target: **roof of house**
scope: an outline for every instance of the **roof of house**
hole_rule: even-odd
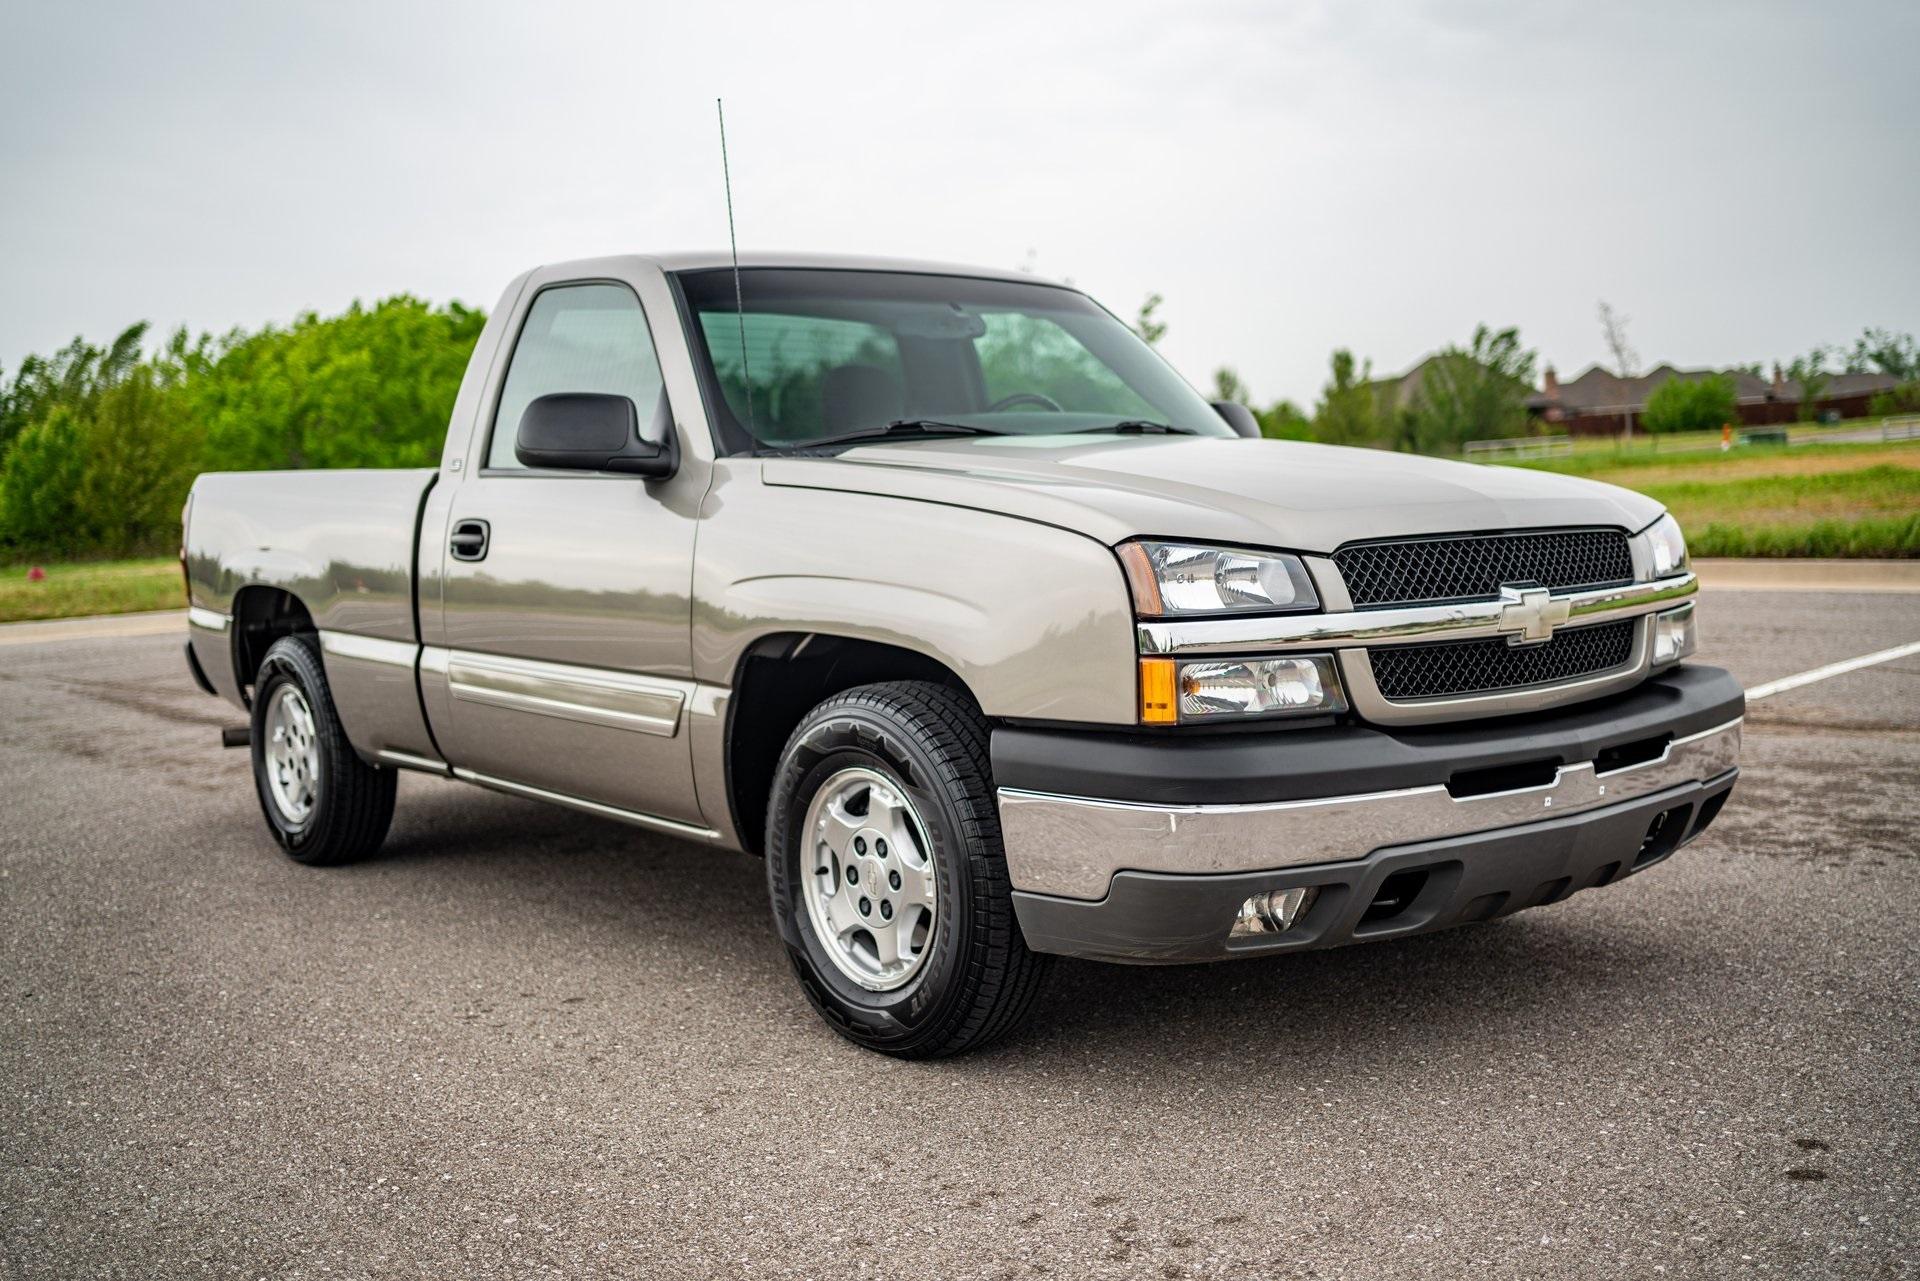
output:
[[[1718,375],[1732,380],[1738,402],[1784,401],[1797,403],[1804,397],[1800,382],[1781,378],[1777,383],[1746,369],[1681,369],[1664,363],[1641,375],[1625,379],[1595,364],[1573,379],[1559,383],[1556,396],[1542,389],[1528,398],[1530,408],[1557,406],[1565,413],[1573,415],[1640,410],[1659,386],[1672,378],[1694,381]],[[1869,394],[1894,387],[1899,380],[1880,373],[1833,374],[1819,390],[1821,400]]]

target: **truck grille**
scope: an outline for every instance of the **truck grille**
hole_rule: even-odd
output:
[[[1332,556],[1344,579],[1354,608],[1497,597],[1502,584],[1539,583],[1556,592],[1631,582],[1633,575],[1627,535],[1616,529],[1578,529],[1410,539],[1352,544],[1338,549]]]
[[[1460,642],[1434,643],[1371,650],[1373,676],[1383,698],[1396,701],[1502,691],[1573,680],[1624,666],[1631,657],[1637,620],[1626,620],[1563,630],[1541,645],[1517,646],[1500,637]]]

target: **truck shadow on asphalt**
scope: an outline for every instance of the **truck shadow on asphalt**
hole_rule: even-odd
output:
[[[1642,910],[1621,911],[1645,885],[1637,879],[1518,916],[1420,937],[1307,953],[1196,966],[1136,967],[1061,960],[1027,1030],[1001,1045],[932,1068],[944,1072],[1052,1070],[1072,1063],[1118,1074],[1204,1065],[1211,1093],[1242,1077],[1271,1086],[1275,1076],[1322,1076],[1420,1060],[1458,1060],[1463,1052],[1511,1058],[1516,1041],[1529,1047],[1582,1045],[1585,1053],[1645,1053],[1646,1013],[1668,1006],[1707,946],[1633,924]],[[559,951],[586,930],[614,975],[666,963],[696,985],[717,1016],[766,1020],[769,1007],[792,1012],[768,1032],[809,1043],[823,1054],[886,1062],[846,1044],[816,1021],[790,976],[767,909],[760,861],[560,809],[438,781],[409,779],[385,856],[337,875],[377,878],[380,894],[427,895],[454,906],[470,896]],[[618,1007],[621,993],[608,990],[595,1003]]]

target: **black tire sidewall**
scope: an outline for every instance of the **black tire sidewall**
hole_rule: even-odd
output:
[[[904,727],[869,707],[831,707],[803,722],[788,745],[771,799],[767,862],[771,896],[779,929],[804,989],[821,1014],[857,1041],[877,1048],[900,1049],[939,1032],[961,998],[971,927],[970,851],[943,786],[947,774]],[[815,932],[805,901],[804,825],[807,808],[818,788],[837,772],[856,765],[882,773],[909,797],[931,843],[939,898],[930,955],[914,978],[896,990],[875,992],[861,986],[838,970]]]

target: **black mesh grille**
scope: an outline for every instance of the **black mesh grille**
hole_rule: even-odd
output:
[[[1462,537],[1444,537],[1348,545],[1333,553],[1355,607],[1496,597],[1502,584],[1538,583],[1555,591],[1631,582],[1632,572],[1627,536],[1619,530],[1566,530]]]
[[[1636,619],[1563,630],[1541,645],[1511,646],[1505,638],[1426,644],[1371,650],[1373,673],[1381,694],[1389,700],[1405,700],[1506,690],[1570,680],[1624,666],[1631,656]]]

